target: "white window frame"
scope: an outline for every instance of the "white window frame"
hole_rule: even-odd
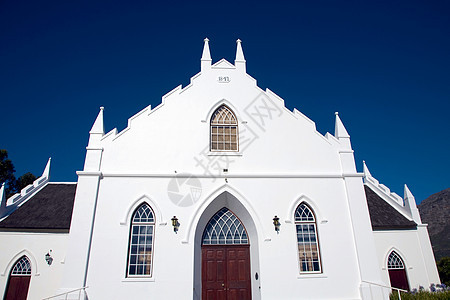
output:
[[[299,270],[300,275],[311,274],[322,274],[323,272],[322,262],[317,224],[317,219],[313,210],[309,205],[302,201],[296,208],[294,212],[294,222],[296,229],[297,253],[297,258]],[[310,246],[311,246],[314,242],[316,250],[319,270],[310,270],[312,271],[306,270],[307,271],[302,270],[302,264],[303,262],[300,257],[300,253],[299,244],[300,246],[299,237],[299,233],[298,226],[304,227],[313,226],[314,232],[314,236],[315,240],[312,244],[310,241]],[[297,217],[297,213],[299,209],[303,205],[308,209],[311,214],[306,220],[302,220]],[[310,247],[308,252],[311,257],[314,250]],[[307,261],[307,266],[309,263],[313,264],[312,258],[311,261]],[[302,235],[302,237],[305,237],[307,233]],[[312,232],[309,230],[308,228],[308,232]],[[312,236],[309,234],[309,238]]]
[[[154,212],[152,208],[148,203],[144,202],[137,207],[133,213],[130,220],[130,231],[129,237],[127,257],[126,276],[128,278],[151,278],[153,275],[153,267],[155,236],[155,227],[156,221]],[[149,267],[149,274],[136,274],[137,270],[134,274],[130,273],[131,267],[133,266],[137,268],[139,267],[138,261],[143,255],[144,257],[149,254],[139,254],[139,248],[140,246],[144,247],[150,245],[146,242],[149,237],[150,235],[151,241],[151,247],[150,262],[146,264],[145,262],[142,267]],[[150,220],[140,221],[135,220],[136,215],[143,206],[147,206],[149,210]],[[144,231],[147,231],[143,236],[141,233],[141,228],[145,228]],[[137,239],[137,243],[133,243],[135,237]],[[132,263],[134,259],[132,256],[135,256],[136,262]],[[142,236],[144,239],[144,243],[141,243]],[[133,247],[136,247],[136,252],[133,251]],[[147,229],[151,231],[149,235]],[[137,228],[137,232],[135,232],[135,228]]]
[[[236,115],[230,107],[224,104],[222,104],[212,113],[210,121],[210,148],[209,146],[211,152],[223,152],[227,153],[232,152],[239,152],[239,131],[238,120]],[[235,134],[231,135],[230,133],[230,140],[222,142],[225,148],[226,143],[230,145],[230,149],[215,149],[213,146],[214,143],[219,143],[218,141],[214,141],[214,137],[219,136],[218,132],[213,134],[213,128],[217,128],[217,132],[221,126],[224,130],[226,126],[229,127],[231,132],[232,128],[235,130]],[[213,123],[214,118],[219,111],[224,108],[232,115],[233,123],[228,124],[224,122],[225,123],[219,123],[217,122]],[[231,136],[235,135],[236,139],[236,149],[231,149],[232,141],[231,143]],[[221,134],[222,137],[226,136],[225,132]],[[219,148],[218,146],[215,147]]]

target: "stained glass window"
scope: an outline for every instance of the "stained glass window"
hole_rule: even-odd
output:
[[[245,229],[243,225],[239,219],[228,209],[224,207],[220,210],[211,218],[206,227],[203,234],[203,245],[231,244],[248,244],[248,237]]]
[[[31,263],[28,257],[26,256],[22,256],[16,263],[13,268],[11,274],[12,275],[31,275]]]
[[[295,212],[295,223],[296,227],[300,269],[300,273],[317,272],[321,272],[321,263],[319,246],[318,242],[315,217],[313,212],[306,204],[302,203],[297,208]]]
[[[153,212],[148,204],[144,203],[136,209],[132,218],[129,249],[127,276],[151,276],[152,259],[154,236],[155,221]]]
[[[211,121],[211,148],[210,146],[211,151],[238,151],[238,123],[236,118],[233,112],[225,105],[221,105],[213,114]]]

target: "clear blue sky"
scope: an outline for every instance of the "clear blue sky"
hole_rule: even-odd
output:
[[[282,97],[289,109],[296,108],[315,122],[319,133],[334,132],[334,112],[338,111],[351,136],[359,171],[362,171],[362,159],[366,161],[373,175],[392,190],[403,196],[403,184],[407,183],[419,203],[431,194],[450,187],[450,118],[450,1],[288,1],[210,1],[206,2],[184,1],[22,1],[0,0],[0,91],[1,117],[0,148],[7,149],[19,175],[29,171],[40,176],[48,157],[52,157],[51,181],[77,181],[75,171],[82,170],[89,131],[101,105],[105,106],[105,130],[126,128],[128,118],[150,104],[154,107],[161,102],[161,96],[180,84],[188,85],[190,77],[200,71],[200,59],[204,38],[209,37],[213,63],[223,58],[234,63],[236,39],[242,39],[247,63],[247,72],[256,79],[261,89],[269,88]]]

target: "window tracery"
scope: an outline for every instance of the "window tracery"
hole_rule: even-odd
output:
[[[399,255],[394,251],[392,251],[388,258],[388,269],[404,269],[404,266],[403,261]]]
[[[238,151],[238,124],[237,119],[234,113],[225,105],[221,105],[213,114],[211,118],[210,129],[210,151]]]
[[[210,220],[205,228],[203,235],[202,242],[203,245],[232,244],[248,244],[248,238],[247,233],[243,225],[239,219],[228,209],[224,207],[215,214]]]
[[[12,275],[31,275],[31,263],[28,257],[26,256],[22,256],[16,263],[13,268],[11,274]]]

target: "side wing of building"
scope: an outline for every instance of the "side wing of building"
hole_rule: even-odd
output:
[[[432,284],[440,283],[435,261],[427,229],[427,225],[422,223],[414,198],[405,184],[405,193],[403,198],[392,192],[385,186],[381,184],[373,177],[365,165],[365,189],[376,246],[379,266],[384,284],[405,290],[419,289],[420,285],[427,289]]]
[[[0,243],[1,247],[0,264],[0,294],[6,299],[42,299],[56,294],[59,288],[64,269],[64,262],[66,251],[76,187],[75,183],[47,183],[34,190],[30,196],[19,206],[15,207],[13,211],[0,222]],[[22,196],[26,195],[25,190]]]

